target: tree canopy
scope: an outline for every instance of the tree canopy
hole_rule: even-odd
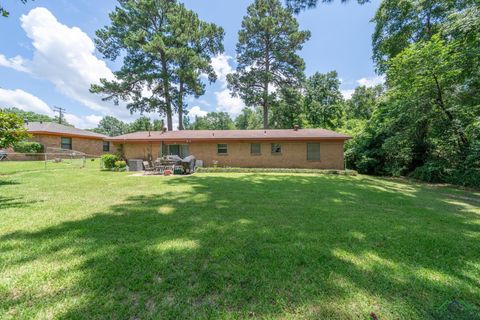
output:
[[[0,109],[0,148],[7,148],[11,147],[17,143],[20,142],[29,137],[29,135],[26,130],[23,119],[19,117],[15,114],[5,112]]]
[[[318,4],[319,2],[324,3],[330,3],[336,1],[334,0],[286,0],[286,2],[287,6],[293,9],[295,13],[298,13],[304,10],[309,9],[315,8]],[[371,1],[369,0],[357,0],[358,4],[363,4]],[[346,3],[350,1],[348,0],[339,0],[343,3]]]
[[[310,36],[310,31],[300,31],[298,23],[290,9],[284,8],[279,0],[256,0],[247,9],[247,14],[243,19],[236,50],[237,54],[237,67],[235,73],[228,75],[228,82],[233,94],[242,98],[246,105],[252,107],[261,106],[263,113],[263,128],[269,128],[268,116],[270,107],[276,102],[280,90],[288,88],[290,89],[299,88],[304,78],[304,61],[297,53]]]
[[[110,15],[111,25],[97,31],[96,47],[107,58],[113,60],[123,56],[123,67],[114,73],[116,79],[100,79],[100,85],[93,84],[90,91],[102,94],[104,100],[112,100],[118,104],[119,100],[126,101],[128,109],[132,112],[158,112],[161,116],[166,115],[168,129],[173,130],[173,113],[178,110],[181,117],[184,106],[183,97],[188,94],[202,95],[204,88],[199,79],[202,74],[207,73],[210,81],[216,80],[210,64],[210,57],[222,51],[223,29],[215,25],[200,21],[197,14],[189,10],[174,0],[142,0],[136,1],[120,0],[119,5]]]
[[[208,112],[206,116],[200,117],[195,117],[195,121],[188,127],[188,129],[195,130],[230,130],[235,129],[235,125],[229,114],[225,112]]]

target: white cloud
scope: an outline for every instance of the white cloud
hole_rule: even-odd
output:
[[[233,68],[230,64],[230,62],[234,58],[225,54],[221,54],[212,59],[212,65],[216,73],[222,89],[221,91],[216,91],[215,93],[217,105],[216,107],[216,111],[223,112],[228,112],[232,117],[236,117],[241,111],[245,106],[245,105],[241,99],[237,97],[232,97],[227,87],[227,80],[226,78],[228,74],[235,72]]]
[[[201,117],[206,116],[208,112],[204,110],[202,110],[199,106],[195,106],[191,108],[190,108],[188,112],[188,116],[193,120],[196,116]]]
[[[219,111],[227,112],[233,117],[235,117],[242,112],[240,111],[246,106],[241,99],[237,97],[232,97],[229,91],[230,90],[226,90],[215,92],[217,102],[217,106],[216,110]]]
[[[72,124],[73,125],[78,128],[87,129],[95,128],[103,117],[102,116],[94,115],[89,115],[84,117],[80,117],[76,115],[67,113],[64,116],[68,123]]]
[[[343,95],[344,99],[350,99],[352,96],[355,90],[356,89],[349,89],[347,90],[341,90],[341,94]]]
[[[233,59],[232,57],[225,54],[220,54],[213,58],[212,59],[211,64],[217,76],[218,80],[221,84],[222,88],[226,88],[227,84],[227,80],[226,79],[227,75],[233,72],[235,72],[234,71],[229,62],[229,61]]]
[[[54,113],[48,106],[44,101],[33,95],[29,93],[19,89],[13,90],[4,89],[0,88],[0,107],[5,107],[10,108],[15,107],[26,111],[30,111],[50,116],[54,116]]]
[[[31,94],[20,89],[12,90],[4,89],[0,88],[0,107],[10,108],[15,107],[25,111],[31,111],[37,113],[46,115],[52,117],[56,116],[52,109],[42,100],[34,95]],[[64,116],[67,121],[76,127],[83,128],[93,128],[97,126],[102,117],[94,114],[83,117],[66,113]]]
[[[58,91],[64,95],[79,102],[90,109],[103,115],[113,115],[126,120],[132,118],[124,105],[116,106],[111,102],[102,101],[100,96],[89,93],[90,84],[99,83],[100,78],[114,79],[113,73],[104,62],[95,56],[95,45],[88,35],[77,27],[70,27],[60,23],[52,13],[47,8],[37,7],[21,17],[21,26],[32,41],[34,52],[31,60],[17,56],[9,60],[0,54],[0,65],[20,71],[27,72],[38,78],[45,79],[53,83]]]
[[[25,62],[25,60],[20,56],[16,56],[12,58],[8,59],[4,55],[0,54],[0,66],[8,67],[21,72],[28,72],[28,69],[24,66]]]
[[[357,80],[357,82],[360,86],[373,87],[377,85],[382,84],[385,82],[385,77],[383,76],[376,76],[374,77],[364,78]]]

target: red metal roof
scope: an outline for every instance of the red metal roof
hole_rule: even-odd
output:
[[[313,140],[345,140],[350,139],[350,136],[332,131],[323,129],[299,129],[296,131],[292,129],[287,130],[281,129],[273,130],[188,130],[163,132],[159,131],[145,132],[137,132],[106,139],[113,142],[137,142],[160,141],[240,141],[244,140],[257,141],[267,140],[268,141],[277,141],[300,140],[304,141]]]

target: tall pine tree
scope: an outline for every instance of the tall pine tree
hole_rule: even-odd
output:
[[[247,106],[261,106],[263,111],[263,125],[265,129],[269,127],[268,115],[269,109],[276,99],[276,92],[284,88],[299,88],[304,78],[304,61],[297,53],[310,36],[310,31],[300,31],[298,23],[294,17],[291,9],[284,8],[279,0],[257,0],[247,8],[247,16],[244,17],[239,35],[239,41],[237,45],[237,68],[235,73],[228,75],[229,87],[235,96],[240,96]]]
[[[198,16],[174,0],[119,0],[120,5],[110,15],[111,25],[97,31],[96,45],[98,50],[108,59],[115,60],[119,57],[123,56],[123,67],[114,74],[116,79],[100,79],[100,85],[92,85],[91,92],[104,94],[103,100],[112,100],[117,103],[122,100],[127,102],[127,108],[132,112],[157,112],[161,115],[166,115],[168,129],[173,130],[173,114],[176,110],[183,114],[183,96],[188,93],[199,95],[203,94],[203,87],[199,80],[202,73],[212,74],[209,64],[211,56],[222,51],[223,30],[215,25],[205,23],[199,20]],[[216,80],[209,75],[211,81]]]

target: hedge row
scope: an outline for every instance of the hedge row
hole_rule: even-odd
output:
[[[346,175],[353,176],[357,174],[357,172],[352,170],[327,170],[317,169],[283,168],[248,168],[226,167],[197,167],[195,172],[202,173],[296,173],[319,174],[342,175]]]
[[[30,142],[22,141],[24,142],[19,142],[13,146],[14,151],[18,153],[43,153],[44,151],[44,146],[41,144],[37,142]]]

